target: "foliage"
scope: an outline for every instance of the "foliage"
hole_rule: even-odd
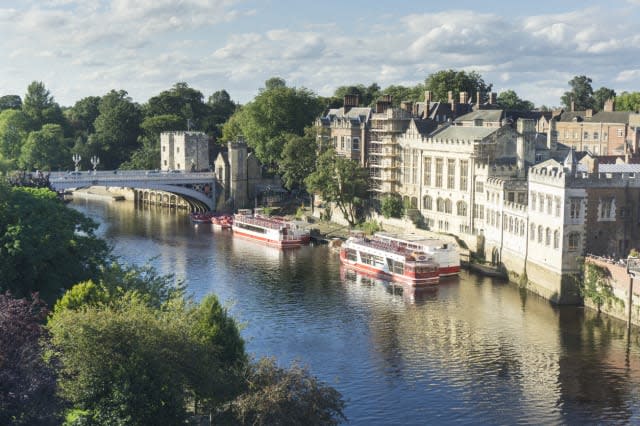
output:
[[[11,188],[5,183],[0,182],[0,291],[10,291],[18,297],[29,296],[32,292],[39,291],[45,301],[53,302],[60,294],[60,290],[68,289],[76,283],[98,275],[99,267],[107,256],[108,250],[105,242],[95,236],[96,223],[75,210],[69,209],[58,199],[55,193],[45,189],[23,188]]]
[[[373,83],[367,87],[362,84],[347,86],[341,86],[336,89],[334,93],[334,97],[343,100],[345,95],[358,95],[360,105],[372,106],[381,94],[380,87],[377,83]]]
[[[359,225],[359,228],[363,230],[366,234],[371,235],[375,233],[383,230],[382,225],[375,221],[367,221]]]
[[[570,109],[573,101],[575,111],[579,111],[594,108],[593,88],[591,87],[592,79],[582,74],[581,76],[575,76],[567,83],[572,87],[570,91],[565,92],[561,99],[562,104],[566,109]]]
[[[0,425],[60,424],[58,412],[59,401],[56,395],[56,382],[53,366],[45,363],[42,352],[41,339],[46,343],[47,334],[42,325],[47,313],[46,305],[36,295],[32,300],[22,299],[14,299],[8,294],[0,294]]]
[[[459,92],[467,92],[472,100],[474,100],[478,91],[480,92],[483,99],[492,88],[492,84],[487,85],[480,74],[475,71],[469,72],[450,70],[442,70],[429,75],[425,81],[425,90],[431,91],[433,101],[448,102],[448,92],[452,91],[454,96],[458,96]]]
[[[22,110],[22,101],[19,95],[5,95],[0,97],[0,112],[7,109]]]
[[[45,124],[57,124],[64,125],[65,123],[63,115],[59,105],[55,102],[53,97],[42,82],[33,81],[28,87],[22,106],[22,110],[29,120],[31,130],[39,130]]]
[[[285,142],[282,152],[279,167],[284,187],[290,190],[300,188],[304,186],[304,179],[311,174],[315,170],[317,145],[314,127],[309,127],[305,129],[304,137],[293,134],[289,134],[285,135]]]
[[[403,101],[419,102],[424,101],[424,94],[425,88],[424,84],[418,84],[412,87],[408,87],[400,85],[391,85],[385,88],[382,93],[386,95],[390,95],[392,98],[392,105],[397,106]]]
[[[340,210],[350,226],[354,226],[360,220],[360,213],[368,188],[368,177],[366,169],[359,166],[355,161],[337,155],[330,149],[319,155],[316,170],[304,180],[308,191],[320,194],[324,201],[335,203]]]
[[[209,106],[210,112],[207,123],[206,128],[210,130],[214,137],[218,138],[222,136],[222,132],[223,126],[238,108],[238,105],[232,101],[230,96],[226,90],[215,91],[208,99],[207,104]]]
[[[261,162],[274,170],[281,157],[287,134],[303,135],[304,128],[313,122],[322,109],[316,94],[304,88],[293,88],[275,85],[260,91],[253,101],[234,114],[238,114],[235,123],[249,146],[254,148],[256,156]],[[228,131],[224,135],[226,141],[231,136]]]
[[[29,119],[22,111],[10,109],[0,112],[0,156],[13,163],[17,162],[22,146],[26,140],[29,130]]]
[[[500,108],[504,109],[520,111],[528,111],[534,109],[534,104],[530,101],[519,98],[515,91],[511,90],[507,90],[500,93],[497,98],[497,103]]]
[[[582,284],[580,287],[580,291],[583,297],[592,301],[597,307],[599,312],[601,308],[605,303],[609,306],[618,300],[613,293],[613,289],[610,282],[610,274],[607,269],[593,263],[585,262],[584,265],[584,271]]]
[[[160,133],[168,131],[186,130],[186,122],[179,116],[172,114],[164,114],[145,118],[140,127],[143,132],[139,140],[143,145],[135,150],[132,154],[130,159],[121,164],[120,168],[125,169],[147,169],[145,170],[160,168],[161,157],[160,146]]]
[[[389,194],[382,198],[381,205],[381,211],[384,217],[387,218],[393,217],[396,218],[401,218],[405,209],[401,197],[396,194]]]
[[[623,111],[640,111],[640,92],[627,92],[623,92],[615,98],[616,106],[616,110]]]
[[[207,131],[210,129],[204,129],[203,125],[210,112],[208,105],[204,103],[204,97],[202,93],[196,89],[190,88],[188,84],[184,82],[178,82],[170,89],[162,92],[158,95],[150,98],[144,108],[145,116],[148,117],[168,115],[180,117],[183,123],[180,127],[186,129],[189,121],[191,128],[199,128]]]
[[[604,107],[605,102],[610,99],[615,99],[617,93],[613,90],[605,87],[601,87],[593,93],[594,104],[594,108],[598,111],[602,111]]]
[[[21,168],[27,170],[32,170],[36,169],[45,170],[56,170],[64,167],[65,163],[69,163],[71,158],[70,151],[63,134],[63,130],[59,124],[44,124],[40,130],[30,132],[25,143],[22,147],[18,163]]]
[[[244,346],[236,324],[213,295],[207,297],[198,305],[186,303],[180,298],[170,299],[159,308],[150,305],[139,292],[125,291],[122,296],[104,303],[89,303],[77,309],[57,308],[48,323],[56,353],[62,363],[59,381],[62,395],[78,409],[87,411],[84,417],[97,424],[145,425],[150,424],[183,424],[186,419],[186,404],[192,397],[213,404],[233,399],[238,394],[238,375],[246,361]]]
[[[71,127],[74,131],[75,136],[81,135],[86,137],[90,134],[95,132],[94,123],[99,114],[99,106],[102,98],[98,96],[88,96],[77,101],[73,107],[65,111],[65,114],[69,121]]]
[[[224,413],[232,419],[223,417],[225,422],[241,425],[334,425],[347,420],[343,412],[345,404],[341,394],[336,389],[321,382],[310,374],[307,369],[294,364],[288,369],[279,368],[273,359],[262,359],[250,365],[247,369],[245,381],[247,390],[232,402],[227,408],[228,412]]]

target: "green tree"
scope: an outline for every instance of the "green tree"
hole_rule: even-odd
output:
[[[97,96],[88,96],[76,102],[73,107],[65,111],[65,113],[76,136],[81,135],[85,137],[95,132],[94,122],[100,113],[99,108],[101,100],[101,97]]]
[[[360,210],[363,206],[368,187],[368,172],[356,162],[341,156],[337,156],[333,150],[329,149],[318,157],[316,170],[305,179],[305,184],[309,192],[319,194],[325,202],[335,203],[351,227],[360,221]]]
[[[341,86],[336,89],[333,96],[343,101],[345,95],[358,95],[359,99],[360,105],[372,106],[381,94],[379,85],[375,82],[367,87],[362,84],[347,86]]]
[[[500,108],[503,109],[519,111],[529,111],[534,109],[534,104],[530,101],[521,99],[514,90],[507,90],[500,93],[497,98],[497,103]]]
[[[605,102],[610,99],[615,99],[617,93],[613,90],[605,87],[601,87],[595,91],[593,95],[594,102],[594,106],[597,111],[602,111],[604,107]]]
[[[227,412],[223,413],[221,423],[228,423],[240,425],[336,425],[347,419],[344,413],[345,403],[340,392],[313,377],[307,369],[294,364],[288,369],[279,368],[273,359],[264,358],[248,366],[245,378],[246,391],[226,407]]]
[[[302,135],[305,127],[311,124],[321,111],[321,106],[316,95],[306,89],[291,88],[284,86],[277,85],[261,90],[251,103],[244,106],[240,111],[236,112],[239,116],[235,122],[238,126],[248,145],[254,149],[258,159],[273,170],[277,170],[277,163],[281,159],[282,151],[286,140],[285,135],[289,133]]]
[[[562,105],[567,109],[571,109],[572,102],[576,111],[583,111],[587,109],[594,108],[595,104],[593,96],[594,92],[591,84],[592,82],[591,78],[584,75],[579,76],[574,76],[574,78],[567,83],[571,86],[571,90],[564,93],[564,94],[561,98]]]
[[[623,92],[615,98],[616,110],[623,111],[640,111],[640,92]]]
[[[22,110],[22,101],[19,95],[5,95],[0,97],[0,112],[7,109]]]
[[[389,194],[383,198],[381,204],[381,211],[384,217],[387,218],[393,217],[396,218],[401,218],[405,209],[401,197],[396,194]]]
[[[283,148],[281,160],[279,164],[281,176],[283,180],[285,188],[290,190],[304,187],[304,179],[311,174],[315,170],[317,146],[315,128],[309,126],[305,131],[305,135],[301,136],[290,134],[285,136],[286,141]]]
[[[199,128],[206,131],[202,126],[210,112],[208,105],[204,103],[204,97],[201,91],[191,88],[186,82],[177,82],[171,89],[162,92],[158,95],[150,98],[144,108],[145,117],[149,118],[155,116],[166,115],[179,116],[183,121],[185,130],[188,122],[191,129]]]
[[[21,188],[13,188],[0,181],[0,292],[9,291],[17,297],[27,296],[36,291],[40,292],[43,299],[51,303],[61,295],[61,290],[68,289],[76,283],[98,275],[100,266],[108,254],[106,243],[95,236],[96,223],[75,210],[67,208],[57,197],[55,193],[45,189]]]
[[[458,96],[459,92],[468,92],[471,100],[476,101],[477,91],[481,92],[481,96],[485,99],[487,93],[491,91],[493,85],[485,83],[481,75],[475,71],[469,72],[450,70],[443,70],[430,74],[425,81],[425,90],[430,91],[434,101],[444,102],[448,102],[448,92],[452,91],[454,96]]]
[[[61,110],[59,106],[55,101],[53,97],[42,82],[34,81],[28,87],[23,101],[22,110],[30,120],[30,130],[39,130],[45,124],[56,124],[65,125],[65,121]]]
[[[238,108],[237,104],[231,100],[230,96],[224,89],[213,93],[208,99],[207,105],[208,104],[210,111],[209,117],[207,119],[207,123],[206,128],[211,129],[214,137],[218,138],[222,136],[222,132],[223,126]]]
[[[0,112],[0,156],[16,166],[22,147],[26,141],[28,135],[29,123],[28,118],[22,111],[10,109]]]
[[[142,145],[132,153],[130,160],[122,163],[120,167],[124,169],[152,169],[159,168],[161,159],[160,144],[160,133],[168,131],[186,130],[186,122],[179,116],[170,114],[154,116],[145,118],[141,125],[142,135],[139,139]]]
[[[30,132],[25,144],[21,147],[21,151],[18,163],[21,168],[28,170],[40,169],[41,170],[53,170],[60,169],[70,162],[71,157],[69,148],[64,136],[61,126],[57,124],[45,124],[40,130]]]
[[[385,88],[382,92],[383,93],[392,97],[392,102],[394,106],[397,106],[403,101],[419,102],[424,101],[424,95],[425,87],[422,83],[412,87],[408,86],[396,85],[392,85]]]
[[[132,152],[139,147],[138,138],[140,134],[141,112],[139,106],[133,102],[124,90],[117,91],[113,90],[102,97],[99,107],[100,113],[94,122],[96,132],[90,136],[87,144],[90,155],[98,155],[102,165],[105,169],[116,169],[123,162],[129,160]]]

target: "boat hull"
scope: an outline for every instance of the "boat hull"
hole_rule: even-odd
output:
[[[309,243],[309,238],[289,239],[285,240],[272,238],[265,234],[259,234],[240,228],[233,226],[232,228],[234,236],[243,237],[241,238],[253,240],[270,246],[282,248],[296,248]]]
[[[341,256],[341,262],[344,266],[353,270],[370,276],[378,279],[396,282],[407,285],[414,288],[419,288],[437,285],[439,281],[439,275],[435,274],[431,276],[422,278],[415,278],[410,276],[392,273],[371,265],[349,260]]]

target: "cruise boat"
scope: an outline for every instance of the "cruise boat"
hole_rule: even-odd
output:
[[[297,247],[310,243],[310,233],[293,221],[289,221],[284,218],[263,216],[258,214],[252,214],[250,210],[240,210],[233,218],[232,230],[235,235],[259,241],[274,246],[282,248]]]
[[[440,239],[421,236],[413,234],[396,234],[381,232],[375,234],[376,238],[394,245],[412,250],[416,250],[421,251],[432,257],[438,265],[438,272],[440,277],[444,277],[458,275],[461,269],[460,264],[460,256],[457,244],[445,241]]]
[[[214,228],[221,229],[231,229],[233,222],[233,217],[230,215],[218,215],[211,217],[210,221],[214,226]]]
[[[438,266],[434,259],[423,251],[406,248],[377,237],[378,236],[367,237],[362,234],[355,234],[348,238],[342,245],[340,251],[340,259],[343,265],[376,278],[389,280],[406,284],[412,287],[423,287],[435,284],[439,282]]]

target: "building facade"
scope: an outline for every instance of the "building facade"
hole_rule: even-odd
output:
[[[209,169],[209,138],[205,133],[193,131],[174,131],[170,132],[162,132],[160,136],[161,154],[161,165],[160,169],[164,171],[174,170],[189,171],[203,171]]]

